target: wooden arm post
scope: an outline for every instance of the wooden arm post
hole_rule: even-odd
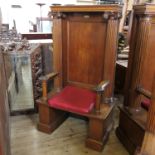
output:
[[[42,80],[42,87],[43,93],[42,91],[42,96],[44,100],[47,100],[47,81],[46,80]]]
[[[100,106],[102,98],[102,96],[103,92],[108,85],[109,85],[109,81],[103,81],[93,89],[97,92],[97,93],[96,99],[95,110],[96,113],[100,113]]]
[[[48,95],[47,88],[47,83],[49,79],[52,79],[58,75],[58,73],[53,73],[55,72],[48,74],[44,76],[40,77],[40,80],[42,80],[42,94],[43,100],[47,100],[47,93]]]
[[[97,92],[96,101],[95,108],[95,112],[98,113],[100,112],[100,105],[102,96],[101,92]]]

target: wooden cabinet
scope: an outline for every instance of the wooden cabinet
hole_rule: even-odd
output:
[[[0,88],[1,86],[0,93],[0,155],[10,155],[10,136],[9,119],[9,109],[7,99],[6,79],[4,69],[4,63],[2,58],[2,54],[0,51]]]

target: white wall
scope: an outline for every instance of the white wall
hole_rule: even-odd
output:
[[[13,25],[13,20],[17,21],[16,22],[17,31],[20,32],[28,32],[29,30],[30,25],[29,22],[30,21],[34,23],[36,23],[36,17],[40,17],[40,7],[35,4],[39,2],[44,3],[46,3],[46,5],[42,6],[42,17],[47,17],[48,13],[50,10],[50,8],[51,4],[55,3],[64,4],[77,4],[77,0],[40,0],[0,0],[0,5],[2,13],[2,22],[4,23],[8,23],[11,29]],[[12,3],[13,4],[21,5],[23,7],[21,8],[11,8]],[[80,4],[79,2],[78,4]],[[82,4],[84,4],[83,2]]]

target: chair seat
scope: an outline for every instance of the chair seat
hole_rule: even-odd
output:
[[[57,95],[48,100],[49,107],[50,106],[54,108],[66,111],[77,113],[89,113],[93,108],[95,104],[96,98],[96,93],[94,93],[88,90],[71,86],[67,86]]]
[[[141,105],[144,109],[148,110],[150,105],[150,100],[149,99],[145,99],[147,100],[143,100],[141,103]]]

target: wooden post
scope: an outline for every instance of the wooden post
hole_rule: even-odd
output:
[[[149,38],[148,40],[150,34],[151,22],[150,18],[146,16],[147,17],[144,17],[139,20],[140,24],[139,29],[137,40],[137,45],[135,46],[135,50],[134,52],[136,53],[134,57],[134,62],[132,67],[134,67],[134,70],[132,72],[131,84],[129,94],[129,100],[130,106],[134,108],[138,108],[140,106],[141,98],[141,97],[135,90],[138,85],[142,83],[143,80],[145,75],[143,74],[145,67],[145,61],[149,52],[149,51],[148,47],[147,49],[148,43]]]
[[[47,81],[45,80],[42,81],[43,94],[43,99],[46,100],[47,98]]]
[[[98,92],[96,97],[96,101],[95,108],[96,113],[99,113],[100,111],[101,97],[101,92]]]

